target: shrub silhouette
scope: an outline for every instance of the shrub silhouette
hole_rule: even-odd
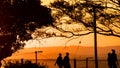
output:
[[[30,60],[26,60],[28,61],[24,61],[26,62],[24,63],[23,64],[18,62],[17,60],[16,63],[9,62],[3,67],[6,68],[48,68],[47,65],[42,65],[34,63],[33,64]]]

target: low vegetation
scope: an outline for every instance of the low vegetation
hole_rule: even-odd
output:
[[[18,61],[17,61],[14,63],[13,64],[10,60],[7,64],[5,64],[4,68],[48,68],[48,66],[44,64],[40,64],[32,63],[32,62],[28,60],[29,61],[21,62],[21,63]]]

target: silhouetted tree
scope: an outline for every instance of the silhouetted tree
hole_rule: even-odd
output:
[[[8,57],[6,56],[11,56],[11,54],[24,46],[24,45],[23,41],[27,40],[32,39],[31,35],[37,27],[38,28],[42,28],[40,27],[45,26],[52,25],[53,19],[51,15],[51,11],[50,9],[46,7],[41,5],[41,0],[40,1],[38,0],[13,0],[13,2],[9,2],[12,0],[0,0],[0,61],[4,58]]]
[[[107,2],[103,0],[97,1],[85,0],[84,1],[78,0],[68,1],[62,0],[58,0],[54,2],[50,4],[50,6],[53,11],[53,13],[52,14],[54,18],[56,23],[54,28],[60,31],[60,34],[59,35],[54,32],[49,34],[52,34],[48,36],[53,36],[70,37],[76,36],[87,35],[93,33],[94,33],[94,26],[93,22],[94,17],[94,13],[96,14],[96,21],[97,27],[96,25],[97,33],[100,34],[109,36],[113,36],[120,37],[120,8],[118,2],[119,4],[119,0],[115,0],[107,1]],[[94,7],[96,11],[94,12],[94,8],[93,10]],[[87,1],[87,3],[85,2]],[[71,26],[72,25],[74,26]],[[77,27],[74,27],[75,26]],[[66,34],[68,35],[65,35]]]

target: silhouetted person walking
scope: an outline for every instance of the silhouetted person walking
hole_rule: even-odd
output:
[[[66,55],[63,60],[63,64],[64,68],[71,68],[70,64],[69,53],[67,51]]]
[[[107,59],[109,68],[112,68],[112,63],[111,58],[112,60],[111,53],[108,53],[108,58]]]
[[[57,64],[59,68],[62,68],[62,55],[63,54],[59,53],[59,57],[58,55],[56,62],[55,63],[55,66]]]
[[[117,68],[117,54],[116,54],[114,49],[112,49],[111,58],[111,62],[112,68]]]

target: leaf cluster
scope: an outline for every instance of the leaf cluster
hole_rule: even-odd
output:
[[[51,11],[50,9],[46,7],[41,5],[41,1],[35,0],[15,0],[12,2],[11,2],[7,0],[0,0],[0,56],[1,54],[0,59],[1,60],[6,57],[11,55],[14,52],[19,49],[23,47],[24,45],[23,41],[27,40],[32,39],[31,35],[37,27],[38,28],[42,28],[40,27],[45,26],[52,25],[53,19],[51,15]]]
[[[67,17],[72,20],[69,20],[69,22],[72,22],[67,25],[72,24],[74,25],[73,21],[74,22],[79,23],[83,26],[85,27],[86,31],[89,31],[85,34],[83,34],[84,35],[91,33],[95,32],[94,31],[94,24],[96,21],[96,25],[97,33],[100,34],[110,36],[115,36],[120,37],[120,12],[119,1],[117,0],[113,1],[113,0],[107,2],[103,1],[93,1],[83,0],[85,1],[77,0],[77,1],[75,0],[74,3],[70,3],[68,0],[68,2],[63,0],[59,0],[52,3],[51,2],[51,7],[54,8],[54,12],[56,9],[56,13],[54,13],[54,18],[55,18],[57,23],[60,23],[56,26],[61,25],[65,23],[61,23],[61,18],[66,16]],[[79,33],[79,31],[77,34],[74,32],[66,30],[61,27],[60,28],[61,30],[62,28],[65,33],[65,31],[68,32],[72,32],[73,36],[81,36],[82,34]],[[67,20],[66,18],[66,22],[68,22]],[[58,28],[59,30],[59,27]]]

